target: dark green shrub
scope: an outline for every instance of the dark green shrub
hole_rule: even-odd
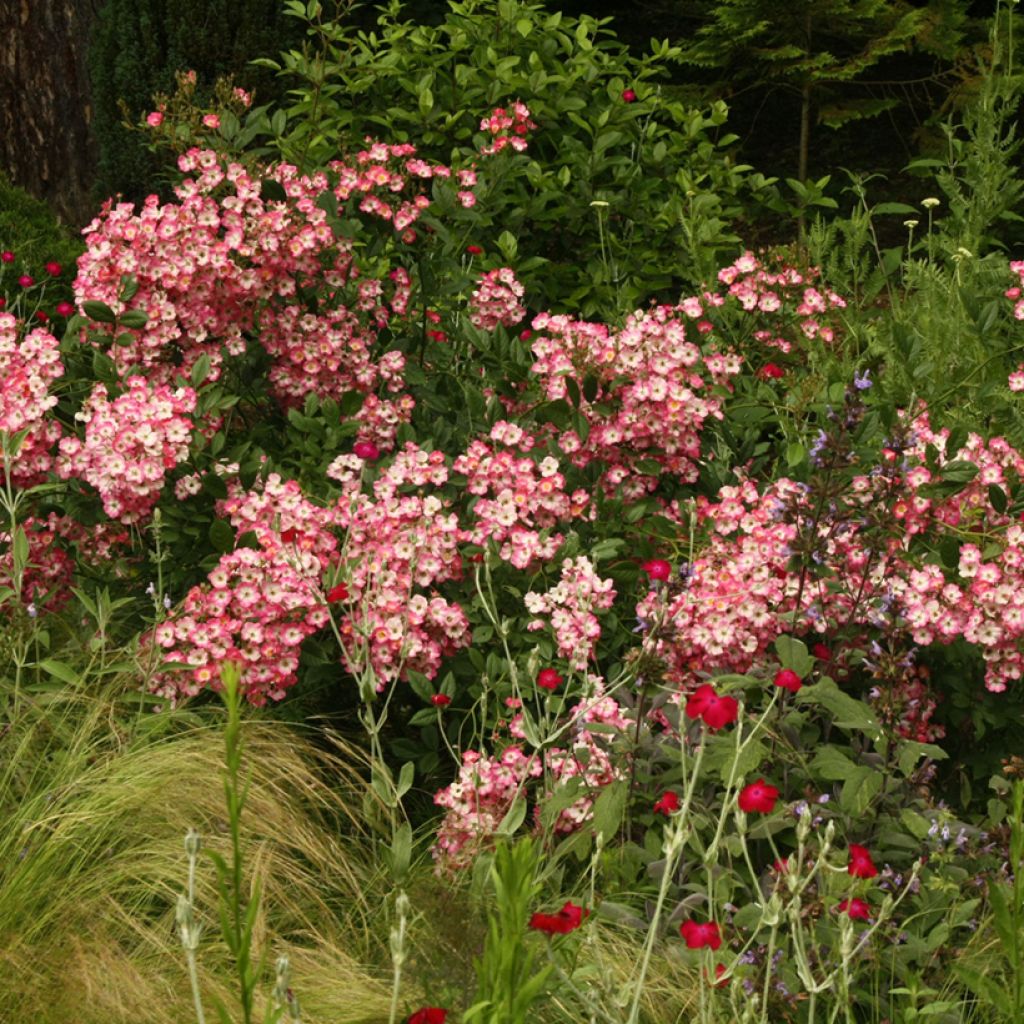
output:
[[[175,70],[193,69],[197,74],[202,96],[219,76],[235,76],[248,88],[273,95],[273,77],[246,66],[249,59],[288,44],[297,36],[292,21],[283,17],[278,0],[107,0],[100,11],[91,38],[89,57],[94,113],[93,125],[100,151],[96,190],[99,197],[120,193],[130,200],[141,200],[166,178],[165,163],[148,152],[145,141],[122,124],[126,117],[135,121],[151,108],[153,94],[172,90]]]

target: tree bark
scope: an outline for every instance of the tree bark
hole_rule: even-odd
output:
[[[71,227],[80,228],[94,216],[92,189],[97,153],[90,132],[91,111],[86,57],[89,31],[101,0],[0,0],[0,168],[15,184],[48,203],[60,219]]]

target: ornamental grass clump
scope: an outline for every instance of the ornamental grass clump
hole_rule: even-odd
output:
[[[216,783],[224,754],[220,726],[189,713],[129,714],[119,688],[92,683],[88,688],[61,692],[25,690],[0,732],[0,997],[11,1019],[47,1022],[179,1024],[194,1017],[188,970],[182,956],[175,919],[187,863],[182,840],[190,826],[202,830],[204,848],[227,855],[223,793]],[[302,995],[304,1021],[369,1022],[387,1013],[388,987],[361,963],[374,959],[378,941],[371,926],[375,869],[367,851],[355,752],[341,743],[317,749],[288,728],[250,721],[243,725],[250,785],[240,837],[246,851],[244,889],[259,884],[263,897],[252,927],[256,949],[288,956],[292,987]],[[235,966],[212,938],[217,932],[212,866],[203,860],[195,876],[195,919],[204,925],[198,956],[198,983],[205,998],[231,999]],[[265,992],[273,987],[273,972],[267,972]]]

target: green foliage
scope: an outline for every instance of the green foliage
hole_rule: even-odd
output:
[[[653,297],[675,298],[683,284],[700,284],[739,242],[735,229],[744,197],[773,194],[772,183],[730,157],[736,138],[724,132],[727,110],[722,102],[697,110],[673,99],[663,84],[680,50],[655,40],[647,57],[633,58],[601,21],[585,15],[577,19],[519,0],[467,0],[449,4],[443,20],[434,26],[405,22],[397,2],[381,10],[377,31],[355,31],[348,23],[309,16],[301,3],[288,4],[288,11],[306,24],[312,45],[258,63],[282,74],[296,102],[272,115],[258,110],[239,128],[238,141],[257,140],[256,153],[278,154],[304,168],[319,167],[340,153],[363,147],[366,135],[415,143],[422,155],[453,163],[472,161],[483,138],[478,124],[493,108],[523,101],[537,125],[524,155],[496,155],[480,204],[438,240],[459,258],[468,242],[512,259],[539,307],[592,315],[601,310],[628,311]]]
[[[25,191],[11,184],[7,177],[0,173],[0,250],[13,251],[18,261],[8,271],[15,270],[18,274],[27,273],[38,279],[45,278],[44,264],[53,261],[60,263],[65,270],[64,280],[69,280],[73,275],[75,262],[83,247],[80,241],[59,224],[47,204],[33,198]]]
[[[57,678],[25,688],[16,708],[4,703],[0,737],[0,997],[9,1019],[51,1024],[108,1024],[113,1021],[177,1024],[193,1019],[188,980],[176,936],[175,905],[187,864],[182,839],[190,825],[202,829],[208,849],[227,854],[222,791],[214,784],[224,756],[222,728],[190,710],[151,712],[154,699],[141,700],[130,676],[116,675],[104,683],[75,658],[64,655],[77,686]],[[255,921],[256,934],[290,957],[294,987],[302,993],[308,1022],[367,1024],[387,1014],[388,990],[357,959],[370,956],[378,945],[371,919],[374,870],[360,812],[359,754],[352,748],[315,746],[286,727],[249,720],[242,725],[249,773],[248,812],[240,833],[245,846],[260,853],[246,861],[244,886],[259,885],[264,897]],[[202,943],[198,977],[205,997],[230,1000],[235,965],[215,943]],[[212,871],[199,871],[196,884],[198,921],[217,928],[208,911],[218,903]]]
[[[494,889],[495,905],[489,916],[487,939],[477,970],[479,987],[473,1005],[464,1016],[465,1022],[478,1021],[482,1024],[514,1024],[527,1019],[534,1005],[544,993],[553,970],[553,966],[537,964],[539,951],[528,939],[527,927],[531,912],[540,896],[541,889],[537,876],[538,852],[532,839],[524,837],[513,843],[507,841],[498,845],[490,871],[490,880]]]
[[[773,0],[725,0],[700,6],[703,24],[681,58],[694,65],[721,70],[723,82],[751,84],[761,88],[782,86],[800,96],[799,124],[791,130],[799,136],[798,180],[806,179],[812,124],[819,123],[835,129],[852,121],[875,117],[899,104],[896,96],[849,89],[888,57],[917,48],[948,59],[955,53],[965,16],[963,5],[953,0],[931,0],[923,6],[902,0],[799,0],[781,5]]]
[[[145,139],[124,125],[125,119],[133,123],[151,109],[153,95],[173,90],[176,71],[195,70],[203,95],[208,95],[215,79],[221,76],[242,76],[248,89],[255,86],[261,93],[274,94],[273,79],[247,68],[249,59],[294,39],[292,23],[283,16],[278,0],[107,0],[99,10],[90,39],[89,60],[94,132],[100,151],[95,191],[100,199],[119,193],[131,201],[139,201],[168,181],[164,162],[147,151]]]

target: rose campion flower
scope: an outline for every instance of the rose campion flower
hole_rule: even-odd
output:
[[[802,682],[797,673],[790,669],[781,669],[775,676],[773,681],[775,686],[788,690],[795,694],[802,688]]]
[[[6,250],[0,253],[0,262],[8,264],[13,263],[15,259],[15,255],[11,250]]]
[[[563,677],[553,668],[544,668],[538,675],[536,682],[539,687],[552,691],[556,690],[560,684],[564,681]]]
[[[443,693],[438,693],[431,696],[431,703],[437,707],[447,707],[451,702],[451,697]]]
[[[567,934],[580,927],[585,916],[589,916],[589,911],[585,911],[582,907],[568,900],[556,914],[534,913],[531,917],[528,927],[534,930],[541,931],[549,935],[560,934]]]
[[[680,803],[678,795],[672,791],[666,791],[655,803],[653,807],[653,811],[668,816],[680,809]]]
[[[850,843],[849,848],[850,859],[847,872],[852,876],[858,878],[872,878],[878,875],[879,871],[873,861],[870,853],[866,847]]]
[[[857,919],[865,921],[870,921],[870,905],[866,902],[858,898],[849,898],[841,901],[835,909],[841,913],[844,912],[848,914],[851,919]]]
[[[74,314],[75,308],[70,302],[62,301],[56,305],[55,312],[62,317],[68,317]]]
[[[361,458],[371,461],[374,461],[380,457],[381,452],[377,445],[369,441],[360,441],[355,444],[353,448],[353,453]]]
[[[407,1024],[446,1024],[448,1009],[436,1007],[423,1007],[409,1016]]]
[[[626,88],[622,94],[622,100],[627,103],[635,102],[638,98],[636,92],[630,88]]]
[[[335,603],[349,599],[349,592],[345,584],[339,583],[330,589],[325,596],[328,603]]]
[[[718,730],[735,721],[738,715],[738,703],[736,698],[719,696],[711,684],[702,684],[688,699],[685,710],[686,716],[692,719],[701,718],[710,730]]]
[[[696,949],[707,947],[713,950],[719,949],[722,943],[721,933],[718,924],[714,922],[700,923],[687,919],[680,927],[680,933],[686,942],[687,948]]]
[[[651,580],[667,581],[671,575],[671,566],[668,561],[660,559],[655,559],[642,563],[641,567],[648,575]]]
[[[30,288],[35,282],[32,276],[26,274],[20,276],[18,279],[18,284],[24,288]]]
[[[48,274],[53,277],[59,276],[62,272],[62,266],[59,262],[53,261],[45,263],[45,269]]]
[[[762,777],[755,782],[746,786],[739,794],[738,803],[741,810],[747,813],[768,813],[772,812],[779,795],[779,789],[765,782]]]
[[[781,367],[774,363],[769,362],[762,367],[758,373],[758,376],[766,380],[781,379],[784,375],[784,371]]]

